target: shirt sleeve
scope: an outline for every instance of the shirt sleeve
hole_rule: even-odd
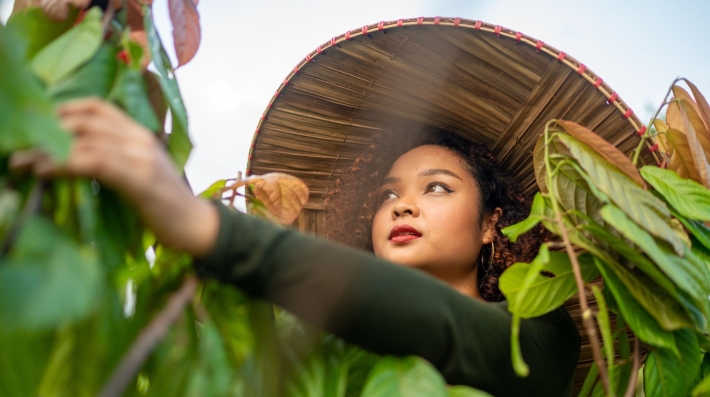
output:
[[[417,355],[431,362],[442,374],[448,383],[467,385],[484,390],[496,396],[569,396],[580,347],[580,336],[574,323],[566,311],[561,308],[538,318],[522,320],[520,335],[522,353],[530,368],[530,376],[518,378],[512,369],[510,345],[511,316],[505,303],[488,303],[462,295],[444,283],[420,271],[391,263],[366,252],[305,235],[229,209],[216,202],[220,215],[220,229],[215,247],[209,255],[196,261],[196,270],[203,277],[211,277],[236,286],[254,296],[268,300],[352,343],[379,354]]]

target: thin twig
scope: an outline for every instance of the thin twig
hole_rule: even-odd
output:
[[[668,102],[668,98],[673,88],[677,82],[682,79],[679,77],[673,81],[668,90],[661,104],[654,115],[650,120],[647,126],[646,131],[642,137],[634,152],[634,156],[632,161],[635,166],[637,164],[642,147],[646,140],[650,135],[651,128],[655,120],[658,116],[663,108]]]
[[[38,179],[33,186],[24,205],[22,212],[18,218],[8,231],[5,238],[0,245],[0,258],[4,257],[9,251],[13,245],[20,231],[22,225],[26,220],[35,215],[40,211],[43,197],[46,186],[46,181]]]
[[[105,34],[106,33],[110,27],[111,22],[115,14],[116,9],[113,0],[109,0],[102,20],[102,30]]]
[[[125,389],[130,383],[138,372],[152,351],[163,338],[172,324],[179,318],[187,304],[191,301],[199,283],[198,279],[194,276],[188,276],[179,289],[171,295],[166,305],[160,313],[152,319],[149,325],[143,329],[98,395],[100,397],[118,397],[123,395]]]
[[[550,174],[551,166],[549,150],[550,139],[549,132],[551,124],[556,121],[554,119],[545,126],[545,166],[547,170],[547,185],[550,192],[550,199],[563,242],[567,253],[570,259],[576,283],[582,315],[583,323],[588,335],[592,347],[592,351],[606,395],[610,395],[610,390],[608,375],[604,360],[601,355],[601,348],[595,325],[592,320],[593,314],[591,310],[588,306],[585,290],[585,283],[581,272],[581,268],[579,264],[577,254],[574,249],[568,235],[566,226],[562,218],[562,212],[555,197],[554,186],[552,182]]]
[[[633,397],[635,393],[635,386],[638,373],[640,366],[640,351],[639,340],[637,336],[635,336],[634,342],[633,363],[631,375],[624,397]]]

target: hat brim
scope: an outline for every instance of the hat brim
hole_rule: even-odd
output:
[[[531,154],[536,141],[548,121],[556,118],[574,121],[588,127],[627,154],[640,142],[637,133],[643,126],[630,109],[602,79],[572,57],[534,38],[500,26],[465,19],[437,17],[406,19],[369,25],[334,38],[307,55],[284,80],[264,112],[254,135],[247,170],[248,175],[282,171],[300,177],[308,184],[311,194],[307,208],[321,208],[324,195],[329,185],[371,142],[372,134],[400,121],[417,122],[449,130],[488,146],[502,165],[531,193],[536,190]],[[646,161],[653,161],[646,150]]]

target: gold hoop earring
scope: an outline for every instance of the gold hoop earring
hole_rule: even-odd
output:
[[[492,250],[490,258],[490,264],[494,263],[493,262],[495,250],[495,247],[493,241],[491,242]]]

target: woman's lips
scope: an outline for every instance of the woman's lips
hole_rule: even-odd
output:
[[[397,225],[392,228],[390,233],[389,240],[393,243],[397,244],[401,244],[409,242],[419,238],[423,235],[418,230],[411,226],[404,224],[402,225]]]

